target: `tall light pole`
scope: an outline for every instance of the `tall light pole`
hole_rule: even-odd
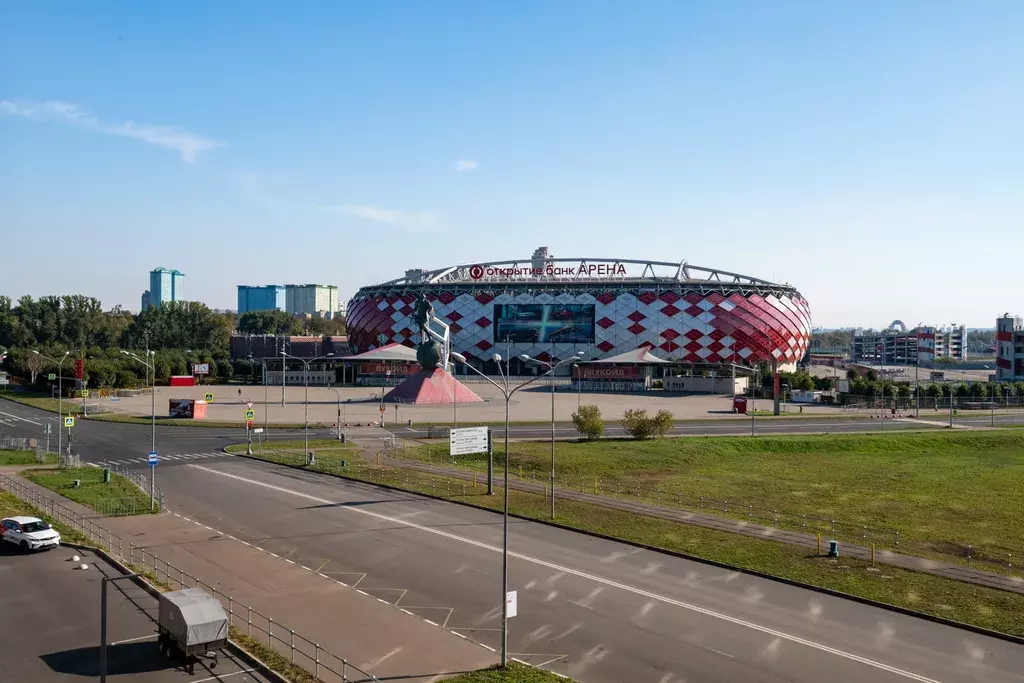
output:
[[[147,371],[152,371],[154,380],[151,390],[151,452],[156,452],[155,437],[155,366],[138,357],[135,353],[123,350],[121,354],[125,355],[146,366]],[[155,511],[155,466],[151,466],[151,512]],[[147,356],[155,362],[155,351],[147,351]]]
[[[334,356],[333,352],[322,356],[311,359],[303,359],[299,357],[288,354],[282,351],[282,358],[292,358],[303,363],[304,369],[305,399],[304,397],[304,458],[308,453],[308,368],[310,363],[328,358],[332,358]]]
[[[550,442],[551,448],[550,452],[551,456],[550,461],[550,516],[552,520],[555,518],[555,396],[554,373],[557,368],[566,363],[575,363],[581,359],[576,355],[553,364],[523,354],[519,357],[525,362],[533,361],[548,368],[549,380],[551,391],[551,438]]]
[[[337,435],[339,442],[341,439],[342,422],[341,417],[341,395],[339,391],[332,386],[328,384],[328,389],[334,392],[337,396],[337,413],[336,417],[337,423]]]
[[[263,380],[265,388],[265,409],[264,407],[265,416],[264,439],[266,439],[269,435],[269,391],[268,372],[265,359],[260,359],[263,375]],[[246,356],[251,361],[254,359],[251,353]]]
[[[70,353],[70,351],[65,352],[59,361],[42,354],[38,350],[33,350],[32,353],[57,365],[58,369],[58,412],[60,419],[63,419],[62,406],[62,365]],[[62,424],[58,423],[58,455],[62,449]]]
[[[497,365],[502,382],[500,385],[468,363],[463,355],[453,351],[450,356],[482,377],[500,391],[505,400],[504,462],[503,505],[502,587],[501,600],[502,607],[501,666],[506,667],[508,662],[507,637],[508,602],[508,501],[509,479],[509,444],[510,400],[515,392],[550,374],[551,370],[539,375],[520,385],[511,388],[509,376],[502,371],[501,364],[502,358],[500,354],[494,354],[492,358]],[[492,483],[489,479],[489,490]]]

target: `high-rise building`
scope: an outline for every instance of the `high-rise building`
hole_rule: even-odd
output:
[[[281,285],[249,286],[244,285],[237,285],[237,310],[239,315],[252,311],[273,310],[287,311],[286,288]]]
[[[1012,317],[1007,313],[997,319],[996,334],[996,381],[1024,381],[1024,320],[1018,316]]]
[[[150,290],[145,290],[141,296],[141,306],[140,311],[144,311],[150,307]]]
[[[286,303],[286,310],[290,313],[300,315],[309,315],[324,314],[331,316],[338,311],[340,306],[338,299],[337,286],[330,285],[309,284],[305,285],[285,285]]]
[[[163,303],[183,300],[183,282],[184,274],[177,270],[170,270],[159,267],[150,272],[150,284],[148,302],[149,306],[159,308]]]
[[[853,362],[885,365],[911,365],[922,364],[927,365],[939,358],[966,359],[966,330],[964,326],[943,328],[929,327],[920,327],[910,330],[900,321],[894,321],[889,328],[879,331],[857,329],[853,332],[851,358]]]

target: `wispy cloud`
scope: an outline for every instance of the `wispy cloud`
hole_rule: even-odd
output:
[[[478,161],[467,159],[460,159],[453,165],[456,172],[469,172],[477,170],[478,166]]]
[[[90,131],[134,139],[152,145],[177,151],[186,163],[195,163],[200,153],[224,146],[223,142],[190,132],[176,126],[147,124],[129,121],[117,124],[103,123],[96,117],[77,105],[59,101],[38,102],[26,100],[6,100],[0,100],[0,114],[42,121],[47,121],[71,125]]]
[[[342,206],[322,206],[317,208],[323,212],[345,214],[377,222],[406,227],[425,227],[433,225],[437,222],[438,216],[432,211],[407,211],[382,208],[369,205],[344,205]]]

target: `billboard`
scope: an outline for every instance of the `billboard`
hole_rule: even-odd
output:
[[[210,375],[210,367],[209,363],[194,363],[192,366],[192,371],[193,375]]]
[[[595,339],[595,306],[590,304],[499,304],[494,306],[494,343],[505,342],[539,344],[548,343],[577,343],[592,344]]]

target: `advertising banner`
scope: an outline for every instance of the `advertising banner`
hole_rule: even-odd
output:
[[[415,373],[418,367],[415,363],[396,363],[374,362],[361,362],[358,366],[358,373],[366,375],[385,375],[389,374],[407,376]]]
[[[192,371],[193,375],[209,375],[210,371],[210,367],[208,363],[194,363],[192,366]]]
[[[642,369],[638,366],[597,365],[584,364],[573,366],[573,377],[581,378],[589,380],[594,379],[602,379],[613,380],[638,378],[642,377]]]

